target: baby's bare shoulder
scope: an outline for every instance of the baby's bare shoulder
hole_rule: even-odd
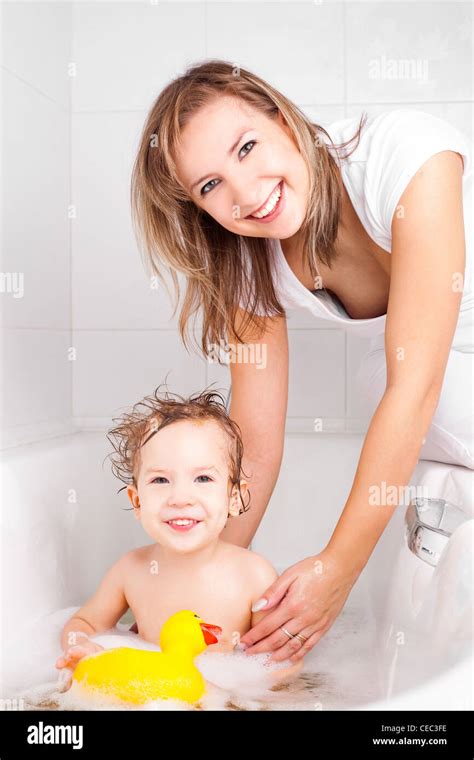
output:
[[[142,569],[144,565],[148,565],[153,561],[154,551],[153,553],[154,545],[146,545],[141,547],[131,550],[122,556],[117,564],[120,564],[122,570],[129,571],[129,572]]]
[[[251,554],[250,563],[251,572],[257,584],[265,584],[270,585],[278,577],[278,573],[270,561],[258,553],[252,552],[248,552]]]
[[[263,556],[251,550],[231,544],[229,544],[230,552],[233,560],[238,566],[240,572],[245,571],[250,579],[258,585],[268,583],[268,585],[274,581],[279,576],[272,564]]]

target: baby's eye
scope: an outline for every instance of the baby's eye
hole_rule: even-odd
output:
[[[163,481],[168,482],[166,478],[163,476],[157,476],[150,482],[152,483],[156,483],[159,481]],[[198,478],[207,478],[207,480],[212,482],[212,478],[209,477],[211,476],[204,475],[200,475],[202,476],[198,476]],[[206,482],[208,481],[203,481]]]

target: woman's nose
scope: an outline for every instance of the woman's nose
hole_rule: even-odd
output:
[[[231,196],[233,200],[233,210],[236,206],[240,213],[238,218],[244,218],[257,209],[264,202],[263,193],[263,187],[261,182],[254,180],[250,181],[242,178],[233,181],[232,191]]]

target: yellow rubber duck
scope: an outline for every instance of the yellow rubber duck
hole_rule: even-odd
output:
[[[181,610],[170,617],[161,628],[159,642],[161,653],[126,647],[121,647],[86,656],[78,662],[73,674],[73,679],[89,692],[111,695],[123,701],[138,704],[144,703],[152,700],[172,698],[191,703],[197,702],[205,692],[205,680],[194,663],[194,658],[205,650],[208,645],[217,643],[222,631],[221,627],[205,623],[197,614],[190,610]]]

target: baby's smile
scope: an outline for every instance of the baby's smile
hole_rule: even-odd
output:
[[[165,522],[171,529],[180,532],[188,532],[192,530],[195,526],[202,522],[201,520],[197,520],[186,518],[176,518]]]

